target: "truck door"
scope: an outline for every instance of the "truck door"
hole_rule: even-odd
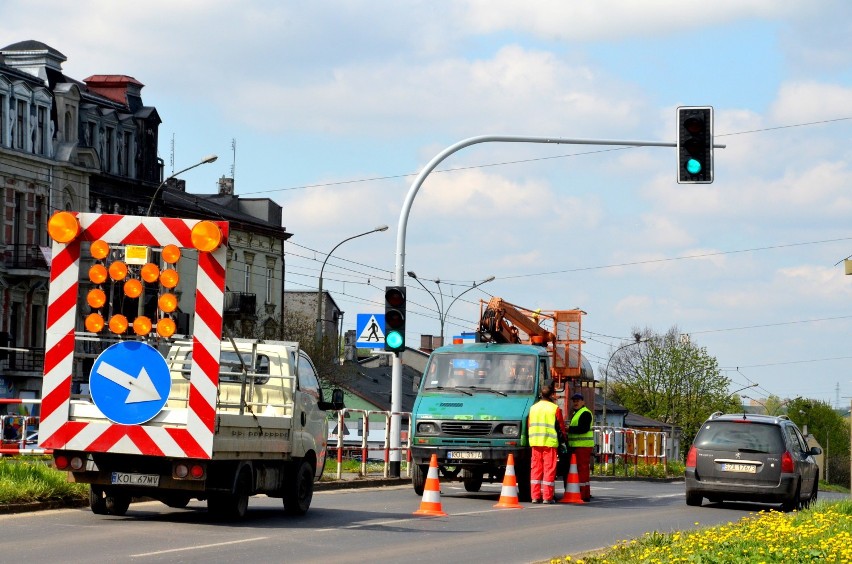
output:
[[[325,411],[319,409],[318,403],[322,400],[321,391],[315,368],[312,362],[304,352],[300,351],[298,360],[296,402],[296,420],[295,424],[299,430],[298,435],[301,442],[299,451],[303,453],[313,450],[317,457],[317,468],[315,468],[315,477],[320,475],[325,464],[328,427]]]

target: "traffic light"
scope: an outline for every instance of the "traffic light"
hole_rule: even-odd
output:
[[[385,351],[397,352],[402,351],[405,347],[405,311],[406,307],[405,286],[387,286],[385,294]]]
[[[697,183],[708,184],[713,182],[713,107],[677,107],[678,138],[677,142],[678,162],[678,183]]]

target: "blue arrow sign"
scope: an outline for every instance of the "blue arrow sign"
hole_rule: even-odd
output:
[[[116,423],[129,425],[145,423],[157,415],[163,408],[168,398],[171,386],[171,376],[166,361],[156,349],[144,343],[133,341],[115,343],[100,354],[93,365],[90,375],[89,385],[92,398],[96,406],[107,418]]]

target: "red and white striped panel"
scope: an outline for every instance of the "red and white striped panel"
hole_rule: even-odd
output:
[[[112,244],[159,246],[173,244],[182,248],[192,248],[190,229],[201,220],[80,213],[81,234],[69,244],[53,243],[45,351],[44,373],[39,445],[46,448],[180,457],[211,458],[212,452],[218,379],[226,264],[226,244],[211,252],[198,252],[198,263],[192,361],[186,427],[161,427],[148,424],[126,425],[110,423],[70,421],[71,378],[74,364],[75,320],[81,317],[77,313],[81,242],[99,240]],[[228,222],[215,222],[221,230],[225,242],[228,237]]]

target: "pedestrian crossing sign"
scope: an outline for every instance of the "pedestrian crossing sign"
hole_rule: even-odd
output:
[[[384,314],[371,314],[357,314],[356,327],[356,347],[361,348],[384,348],[385,339],[384,330]]]

